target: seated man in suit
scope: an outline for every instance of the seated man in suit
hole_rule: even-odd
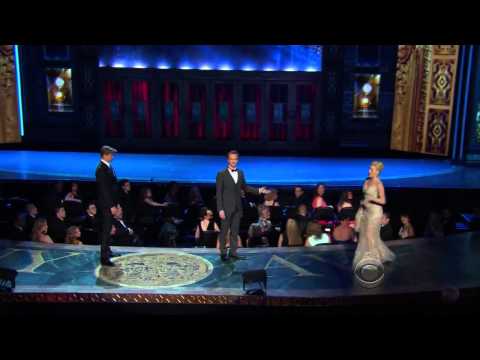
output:
[[[66,213],[65,209],[63,205],[56,205],[54,213],[54,217],[50,218],[48,222],[48,234],[52,239],[56,243],[64,243],[66,235],[67,229],[67,225],[65,221]]]
[[[98,230],[99,224],[97,216],[97,210],[96,205],[94,201],[87,202],[86,215],[84,220],[81,225],[82,231],[82,243],[90,245],[98,245]]]
[[[123,218],[123,210],[121,206],[122,205],[118,205],[116,214],[114,216],[113,221],[113,225],[115,228],[115,233],[112,237],[112,241],[114,245],[121,246],[142,246],[138,236],[134,232],[132,228],[127,225]]]
[[[380,236],[382,240],[382,241],[386,241],[393,240],[394,238],[394,234],[393,229],[390,223],[390,213],[385,211],[383,214],[381,222]]]

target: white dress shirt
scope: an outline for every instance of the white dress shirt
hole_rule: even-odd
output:
[[[228,170],[233,179],[235,183],[236,185],[238,181],[238,168],[236,171],[232,171],[229,167]]]
[[[102,159],[101,158],[101,162],[102,162],[110,168],[111,167],[110,163]]]

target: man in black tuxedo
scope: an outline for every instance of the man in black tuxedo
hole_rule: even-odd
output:
[[[101,158],[96,170],[96,180],[98,196],[97,201],[97,208],[100,226],[99,236],[99,240],[101,248],[101,264],[105,266],[114,266],[110,259],[113,255],[109,245],[110,241],[110,234],[112,229],[113,217],[117,211],[118,200],[117,187],[117,179],[111,163],[113,159],[114,153],[117,153],[117,150],[108,146],[102,146],[100,153]]]
[[[222,261],[228,260],[226,248],[226,236],[230,229],[230,258],[235,260],[239,259],[237,252],[237,240],[239,231],[240,221],[243,213],[242,202],[242,192],[249,192],[255,194],[266,194],[270,192],[264,186],[258,189],[251,187],[246,184],[245,176],[241,170],[237,169],[237,165],[239,160],[239,155],[237,151],[232,150],[227,154],[228,166],[225,170],[218,172],[216,179],[216,192],[217,208],[221,221],[220,244],[220,253]]]

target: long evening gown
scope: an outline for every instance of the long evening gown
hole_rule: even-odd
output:
[[[356,230],[359,234],[358,242],[353,261],[353,270],[362,259],[368,258],[372,258],[382,263],[389,262],[393,262],[395,259],[395,255],[384,243],[380,237],[381,221],[383,213],[383,209],[382,206],[368,202],[371,200],[377,200],[379,195],[377,187],[374,185],[364,185],[363,189],[364,197],[364,206],[357,211],[355,219],[356,220],[355,224]]]

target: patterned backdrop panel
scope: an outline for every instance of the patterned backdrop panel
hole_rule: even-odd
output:
[[[448,130],[448,126],[450,115],[450,110],[446,110],[430,109],[428,113],[427,136],[426,148],[426,152],[431,153],[442,155],[446,154],[448,150],[447,147]]]
[[[453,56],[457,55],[457,53],[458,45],[433,45],[434,55]]]
[[[432,66],[432,78],[430,102],[431,105],[441,105],[446,106],[450,105],[452,98],[453,91],[452,87],[454,72],[455,64],[456,60],[452,59],[434,59]]]

